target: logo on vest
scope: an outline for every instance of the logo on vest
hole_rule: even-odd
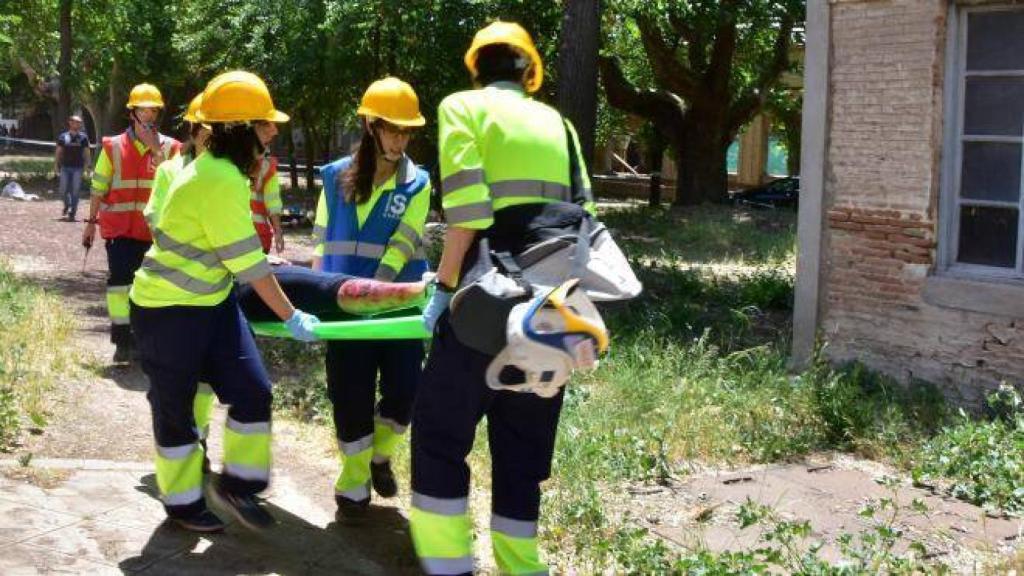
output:
[[[385,217],[395,219],[401,219],[407,208],[408,198],[402,194],[395,194],[393,193],[388,203],[385,213]]]

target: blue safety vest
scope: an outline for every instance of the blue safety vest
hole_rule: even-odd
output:
[[[383,192],[369,214],[363,226],[359,226],[356,203],[345,201],[342,178],[353,160],[350,155],[323,167],[321,172],[328,212],[328,223],[324,233],[322,265],[325,272],[339,272],[367,278],[373,278],[388,246],[414,196],[424,190],[429,181],[428,173],[418,167],[406,156],[401,160],[395,177],[396,187]],[[417,246],[414,254],[406,263],[395,280],[399,282],[419,281],[428,266],[421,247]]]

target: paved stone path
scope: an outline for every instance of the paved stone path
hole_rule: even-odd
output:
[[[40,460],[25,468],[15,461],[0,462],[0,575],[57,574],[363,574],[370,575],[412,572],[413,564],[397,562],[404,551],[399,548],[375,560],[359,542],[367,536],[360,526],[339,525],[319,504],[309,501],[287,477],[277,477],[268,498],[268,508],[280,522],[275,527],[258,534],[232,523],[223,534],[193,535],[165,521],[163,510],[154,494],[152,467],[149,463],[67,460]],[[391,508],[376,508],[368,521],[373,523],[373,531],[404,532],[404,519]]]

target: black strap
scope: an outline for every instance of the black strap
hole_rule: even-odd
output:
[[[563,117],[563,122],[567,144],[570,173],[569,172],[571,193],[570,198],[573,203],[583,206],[588,202],[592,201],[592,195],[590,190],[583,187],[582,180],[582,175],[578,152],[576,146],[568,120]]]
[[[581,221],[576,244],[572,260],[569,277],[580,279],[584,278],[585,273],[590,251],[590,242],[591,220],[590,215],[585,215]]]

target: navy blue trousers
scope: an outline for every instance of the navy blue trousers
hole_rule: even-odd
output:
[[[264,367],[252,334],[233,293],[224,302],[212,307],[184,306],[149,308],[131,304],[131,319],[144,371],[149,378],[150,386],[147,396],[151,406],[154,435],[159,446],[179,446],[197,442],[199,437],[193,415],[193,402],[199,381],[210,383],[221,403],[228,405],[228,417],[241,424],[270,422],[272,398],[270,379]],[[231,494],[251,495],[266,489],[267,481],[246,480],[223,474],[220,485]],[[186,507],[167,507],[168,515],[175,517],[187,517],[205,508],[205,503],[201,500]]]
[[[439,319],[414,406],[412,421],[412,490],[422,495],[447,499],[468,497],[471,472],[465,460],[473,446],[477,424],[485,415],[488,420],[488,438],[492,463],[492,512],[508,518],[535,522],[540,515],[540,483],[549,478],[563,396],[561,391],[554,398],[544,398],[531,394],[495,391],[486,386],[485,372],[493,357],[465,346],[454,335],[445,312]]]
[[[131,286],[135,273],[141,265],[145,255],[152,243],[130,238],[113,238],[105,241],[108,264],[108,276],[107,283],[108,289],[114,287],[120,287],[126,290]],[[117,346],[131,345],[133,340],[131,326],[127,324],[111,323],[111,342]]]
[[[421,340],[400,340],[396,341],[327,341],[326,367],[328,390],[333,406],[333,417],[339,439],[343,442],[354,442],[374,432],[374,415],[378,415],[403,427],[409,425],[412,407],[420,377],[424,355],[424,346]],[[375,408],[378,373],[380,385],[380,401]]]

